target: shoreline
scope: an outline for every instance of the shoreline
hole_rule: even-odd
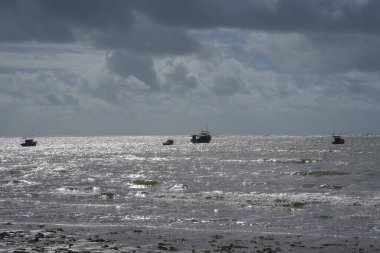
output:
[[[352,238],[327,235],[304,235],[237,232],[215,231],[198,231],[179,229],[144,228],[124,226],[105,227],[80,226],[30,225],[16,225],[7,223],[0,225],[0,252],[129,252],[249,252],[336,252],[380,252],[380,241],[376,238],[369,238],[354,236]]]

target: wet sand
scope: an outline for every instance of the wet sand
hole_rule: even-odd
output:
[[[380,252],[380,242],[375,238],[355,237],[351,238],[335,236],[319,235],[256,234],[245,232],[201,231],[175,229],[168,229],[125,227],[99,227],[55,226],[42,224],[38,225],[17,225],[8,223],[0,225],[0,252],[165,252],[169,251],[174,252],[260,252],[264,253],[281,252]]]

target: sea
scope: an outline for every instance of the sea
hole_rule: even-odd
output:
[[[21,147],[22,138],[0,138],[0,225],[3,229],[7,224],[40,225],[48,226],[109,228],[120,226],[139,229],[155,229],[177,231],[200,231],[260,234],[326,236],[337,238],[372,238],[374,242],[380,241],[380,135],[345,135],[346,144],[333,146],[331,135],[270,135],[266,136],[214,136],[210,144],[192,144],[189,136],[169,136],[174,139],[174,145],[162,146],[167,136],[39,137],[37,147]]]

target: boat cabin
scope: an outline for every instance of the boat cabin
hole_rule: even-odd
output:
[[[337,135],[333,135],[334,141],[333,140],[332,144],[344,144],[345,142],[345,141],[341,136]]]

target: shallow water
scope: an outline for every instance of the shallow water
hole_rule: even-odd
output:
[[[0,224],[41,224],[67,226],[98,227],[126,226],[131,227],[199,231],[248,232],[278,234],[327,235],[339,237],[361,237],[380,238],[380,136],[345,136],[346,145],[333,145],[331,136],[215,136],[210,144],[191,144],[189,136],[174,136],[174,146],[162,146],[166,138],[161,136],[140,137],[39,137],[37,146],[26,148],[19,145],[21,140],[17,138],[0,138]]]

